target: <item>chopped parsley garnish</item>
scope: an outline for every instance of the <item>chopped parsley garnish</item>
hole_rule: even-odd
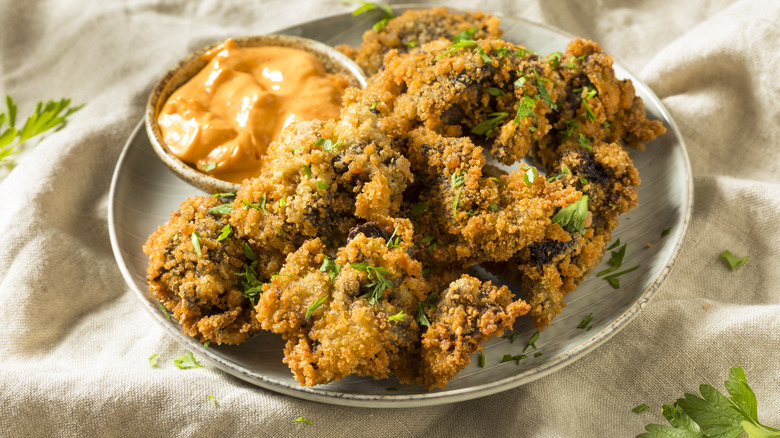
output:
[[[733,271],[743,266],[748,260],[750,256],[747,256],[740,258],[734,255],[730,251],[726,250],[719,255],[719,258],[723,259],[728,265],[732,271]]]
[[[214,198],[220,197],[225,198],[231,198],[236,196],[236,192],[226,192],[224,193],[216,193],[211,196]]]
[[[408,42],[405,42],[404,45],[409,48],[413,48],[417,47],[418,43],[416,39]]]
[[[177,242],[179,238],[179,235],[177,234],[173,236],[172,240],[175,242]]]
[[[582,195],[579,199],[572,204],[559,210],[552,218],[552,222],[560,224],[570,232],[578,231],[583,236],[585,233],[584,223],[587,218],[588,212],[587,205],[588,199],[588,195]]]
[[[192,352],[188,351],[187,353],[174,359],[173,360],[174,365],[180,369],[202,368],[202,366],[197,360],[194,356]]]
[[[557,69],[560,62],[561,56],[564,55],[560,52],[554,52],[547,56],[548,57],[547,61],[553,69]]]
[[[639,268],[641,266],[639,265],[633,267],[623,271],[604,277],[604,279],[610,283],[614,289],[619,289],[620,285],[618,277],[631,272]]]
[[[462,189],[463,188],[460,188],[457,193],[453,202],[453,208],[452,206],[453,212],[453,216],[456,220],[457,218],[457,210]]]
[[[417,306],[417,310],[415,320],[419,325],[430,326],[430,322],[425,312],[425,307],[436,308],[436,301],[439,296],[435,293],[431,293],[423,302],[418,302]]]
[[[311,304],[305,314],[305,318],[309,318],[325,301],[328,297],[321,297]]]
[[[579,329],[587,329],[592,319],[593,314],[591,311],[591,313],[587,315],[577,327]]]
[[[388,317],[388,321],[404,321],[406,316],[406,315],[402,309],[401,311],[396,314],[393,315]]]
[[[261,200],[257,203],[250,203],[246,200],[242,200],[245,209],[249,209],[251,208],[256,210],[261,211],[265,214],[263,215],[268,215],[268,213],[265,207],[266,203],[266,194],[263,194],[260,199]]]
[[[203,343],[203,347],[206,348],[208,348],[211,342],[212,341],[207,341]]]
[[[488,118],[479,123],[472,128],[470,132],[479,135],[485,135],[486,138],[488,138],[493,130],[500,125],[503,120],[508,117],[508,113],[504,112],[496,112],[488,115]]]
[[[202,255],[201,246],[199,240],[202,236],[200,236],[198,232],[193,232],[191,235],[191,239],[193,247],[196,253],[200,256]]]
[[[304,416],[300,416],[294,420],[292,421],[299,423],[303,423],[311,425],[314,424],[309,420],[305,419]]]
[[[648,410],[649,409],[649,405],[645,404],[641,404],[633,408],[632,411],[636,413],[640,413]]]
[[[418,246],[431,242],[436,238],[432,236],[426,236],[419,240],[419,242],[418,241],[416,246]]]
[[[518,72],[520,76],[514,81],[513,85],[517,88],[522,88],[525,84],[527,81],[527,77],[525,74],[521,73],[518,70]]]
[[[380,102],[375,102],[371,104],[369,109],[373,111],[374,110],[376,110],[379,103]]]
[[[535,354],[534,352],[534,357],[539,357],[543,355],[543,353],[541,352],[536,352]]]
[[[208,172],[215,169],[217,167],[217,163],[215,162],[211,162],[207,163],[202,166],[202,170],[205,172]]]
[[[453,173],[451,176],[451,185],[453,189],[458,187],[462,185],[464,181],[464,174],[465,173],[462,172],[458,173]]]
[[[454,36],[452,40],[452,44],[449,49],[440,55],[436,56],[435,61],[449,55],[461,49],[468,47],[473,46],[477,44],[477,42],[473,40],[473,36],[476,32],[476,28],[471,28],[460,33]]]
[[[421,273],[423,277],[430,273],[431,269],[427,267],[422,269],[422,273]]]
[[[343,145],[343,142],[338,141],[333,135],[331,139],[318,138],[315,142],[315,146],[322,146],[325,151],[332,151],[339,147]]]
[[[326,183],[321,181],[317,181],[316,183],[317,189],[321,190],[325,190],[329,188],[329,184]]]
[[[578,177],[580,183],[581,183],[583,187],[588,185],[590,184],[588,180],[581,176]]]
[[[409,218],[413,218],[427,212],[429,208],[429,203],[428,201],[424,201],[418,203],[413,206],[408,215]]]
[[[384,268],[380,267],[376,267],[369,265],[365,262],[349,264],[353,268],[367,273],[367,278],[372,281],[367,286],[373,289],[360,297],[362,298],[368,298],[368,303],[371,305],[376,305],[386,289],[390,289],[395,285],[386,277],[391,274]]]
[[[478,47],[477,50],[476,50],[482,61],[487,64],[492,63],[492,59],[488,56],[487,55],[481,47]]]
[[[596,121],[596,117],[587,101],[598,93],[596,89],[588,89],[585,96],[582,99],[582,104],[586,110],[586,117],[592,121]]]
[[[536,70],[532,70],[536,79],[537,87],[540,96],[543,101],[551,110],[556,111],[558,106],[554,103],[553,103],[551,98],[543,83],[544,82],[549,81],[549,79],[541,77]]]
[[[161,301],[160,303],[160,307],[163,313],[166,317],[166,318],[170,320],[171,319],[171,315],[170,314]]]
[[[536,331],[529,339],[525,347],[524,347],[522,352],[525,353],[525,352],[530,346],[534,349],[536,349],[537,348],[535,344],[539,337],[540,333],[539,331]]]
[[[526,168],[524,168],[525,172],[523,176],[523,183],[530,187],[535,180],[538,175],[538,173],[535,167],[530,166]]]
[[[730,397],[728,398],[711,385],[703,384],[699,386],[700,396],[687,393],[673,404],[662,404],[662,414],[671,426],[656,424],[649,424],[645,426],[647,433],[640,434],[637,438],[692,437],[716,436],[725,438],[742,436],[746,433],[753,438],[767,438],[780,436],[780,430],[761,424],[758,418],[756,394],[748,384],[741,365],[730,368],[728,380],[723,383]]]
[[[379,8],[384,12],[384,17],[373,25],[373,30],[377,32],[385,28],[390,19],[394,18],[395,14],[392,8],[387,4],[383,2],[369,2],[363,1],[359,7],[352,12],[353,17],[359,15],[367,11]]]
[[[233,207],[231,203],[225,203],[227,204],[223,204],[207,209],[208,213],[220,215],[228,214],[232,211]]]
[[[244,271],[236,273],[236,275],[244,277],[242,281],[242,294],[245,298],[249,299],[253,306],[257,304],[259,296],[262,292],[262,287],[264,283],[257,279],[255,269],[259,263],[258,259],[247,242],[244,242],[244,255],[253,263],[243,265]]]
[[[669,228],[665,228],[667,229],[662,230],[661,235],[661,237],[665,237],[666,236],[670,233],[671,229]]]
[[[491,202],[490,207],[493,212],[498,212],[499,208],[497,204],[496,203],[492,203]]]
[[[148,359],[148,360],[150,367],[155,368],[156,368],[159,362],[158,355],[159,354],[152,354]]]
[[[285,195],[279,200],[277,204],[280,209],[285,207],[287,198],[287,196]]]
[[[593,149],[587,137],[582,133],[580,133],[579,136],[578,141],[580,146],[590,152],[593,152]]]
[[[320,268],[320,271],[327,272],[329,276],[331,281],[333,281],[334,277],[339,274],[341,269],[341,265],[337,263],[331,258],[327,255],[323,254],[323,262]]]
[[[214,396],[210,395],[207,394],[206,396],[214,405],[218,405],[217,404],[216,400]]]
[[[563,135],[563,141],[567,141],[571,138],[574,129],[579,129],[580,127],[579,123],[575,120],[571,119],[565,122],[566,128],[564,131],[558,131],[558,133]]]
[[[617,251],[612,251],[612,254],[609,263],[611,267],[602,271],[596,274],[598,276],[602,276],[618,269],[622,266],[623,259],[625,255],[626,251],[626,243]]]
[[[527,356],[522,354],[518,355],[514,355],[506,354],[502,357],[501,363],[509,362],[514,360],[518,366],[520,364],[520,360],[527,358]]]
[[[515,117],[514,122],[519,125],[524,118],[531,117],[535,117],[535,113],[533,110],[536,104],[536,100],[526,95],[524,95],[517,105],[517,112]]]
[[[486,359],[484,353],[485,352],[480,352],[479,361],[479,367],[484,368],[485,366]]]
[[[304,175],[308,178],[306,179],[310,179],[312,174],[311,175],[311,170],[309,166],[304,164],[303,166],[302,164],[302,168]]]
[[[488,87],[487,92],[492,96],[505,96],[506,92],[499,88],[493,87]]]
[[[217,239],[217,241],[221,241],[225,239],[230,235],[232,230],[230,225],[226,224],[222,229],[220,234]]]
[[[562,178],[566,175],[571,175],[571,172],[568,167],[565,163],[561,163],[561,173],[553,177],[549,177],[546,182],[551,182],[556,181]]]
[[[618,238],[614,243],[607,248],[607,250],[612,250],[620,246],[620,238]]]
[[[397,249],[402,248],[400,244],[400,236],[397,236],[397,228],[395,228],[391,236],[386,242],[386,246],[389,248],[393,249]]]

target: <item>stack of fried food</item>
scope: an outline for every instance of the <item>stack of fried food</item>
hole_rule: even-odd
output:
[[[492,15],[432,9],[405,12],[378,31],[367,31],[361,48],[341,48],[372,75],[367,88],[347,90],[339,120],[294,123],[270,149],[262,176],[244,182],[235,197],[190,197],[149,239],[143,250],[149,255],[149,287],[190,336],[217,343],[238,344],[264,329],[284,336],[285,360],[301,385],[322,384],[351,375],[384,378],[394,374],[400,382],[442,387],[469,363],[484,342],[512,328],[516,318],[527,313],[540,331],[565,307],[564,300],[601,259],[619,216],[636,206],[639,175],[626,148],[640,148],[665,130],[659,121],[649,121],[630,81],[616,79],[611,60],[594,42],[576,39],[564,51],[543,57],[523,47],[500,40],[499,20]],[[522,290],[513,291],[463,273],[476,263],[519,284]],[[487,163],[488,156],[517,170],[507,173]],[[540,169],[521,162],[530,156]]]

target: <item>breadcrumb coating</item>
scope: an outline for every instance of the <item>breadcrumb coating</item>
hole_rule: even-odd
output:
[[[371,30],[364,32],[362,46],[355,48],[345,45],[340,45],[335,48],[354,60],[364,71],[368,76],[372,76],[383,68],[383,56],[392,49],[404,54],[410,49],[443,38],[450,40],[457,34],[472,29],[476,30],[472,38],[479,39],[498,39],[503,32],[499,29],[500,20],[495,16],[478,11],[472,12],[453,12],[443,8],[433,8],[420,10],[408,10],[399,16],[388,21],[385,27],[379,30]]]
[[[202,341],[231,344],[239,344],[258,331],[259,327],[251,301],[243,294],[240,274],[248,262],[244,248],[244,242],[231,235],[223,239],[218,239],[227,223],[223,216],[209,213],[209,209],[220,205],[220,200],[210,197],[196,196],[182,203],[179,209],[171,213],[169,221],[150,236],[142,249],[149,257],[147,276],[151,292],[165,307],[179,323],[187,334]],[[255,248],[255,254],[264,254]]]
[[[531,307],[522,300],[515,301],[512,293],[506,286],[496,287],[490,282],[483,282],[471,276],[464,275],[459,279],[453,282],[441,294],[431,318],[431,324],[422,336],[421,383],[430,389],[443,387],[461,370],[470,363],[472,354],[483,349],[482,344],[492,338],[502,335],[504,331],[511,329],[516,318],[527,313]]]

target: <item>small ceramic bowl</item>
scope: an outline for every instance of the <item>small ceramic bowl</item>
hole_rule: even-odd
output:
[[[238,190],[240,184],[224,181],[205,174],[186,163],[174,155],[165,144],[157,120],[157,116],[171,94],[205,67],[210,62],[201,56],[223,42],[221,41],[192,52],[164,75],[154,88],[147,103],[145,115],[145,125],[150,142],[160,159],[179,177],[190,184],[209,193],[223,193]],[[290,47],[311,53],[321,61],[328,73],[341,74],[349,78],[351,87],[366,87],[366,78],[361,68],[346,56],[328,45],[306,38],[283,35],[261,35],[245,37],[233,38],[239,47],[252,47],[273,46]]]

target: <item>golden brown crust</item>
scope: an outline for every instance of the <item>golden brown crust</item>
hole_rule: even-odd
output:
[[[392,49],[404,53],[410,49],[442,38],[450,40],[457,34],[475,28],[474,39],[496,39],[500,37],[502,32],[499,28],[500,20],[495,16],[478,11],[474,12],[450,12],[445,7],[419,10],[408,10],[399,16],[388,21],[385,27],[379,30],[369,30],[364,33],[362,45],[358,48],[342,45],[336,48],[355,60],[368,76],[375,75],[383,66],[383,56]]]
[[[430,389],[443,387],[461,370],[470,363],[472,354],[482,350],[482,344],[492,338],[503,334],[505,330],[511,329],[516,318],[528,312],[531,307],[522,300],[514,301],[514,295],[506,286],[496,287],[490,282],[483,282],[471,276],[464,275],[459,279],[453,282],[441,294],[431,318],[431,324],[422,336],[421,383]]]
[[[223,229],[227,223],[222,216],[210,214],[207,210],[220,204],[218,199],[200,196],[190,198],[181,204],[180,209],[171,213],[169,221],[150,236],[142,249],[149,257],[147,276],[151,293],[160,300],[188,335],[207,341],[231,344],[240,343],[259,330],[250,300],[243,295],[239,274],[248,260],[244,254],[244,242],[232,236],[218,240]],[[193,242],[196,238],[199,251]]]

